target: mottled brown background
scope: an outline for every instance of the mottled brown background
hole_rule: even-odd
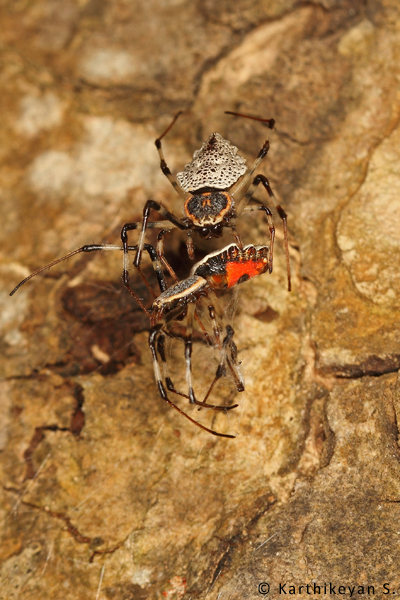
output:
[[[1,279],[1,495],[0,598],[80,600],[177,599],[237,600],[259,598],[257,587],[262,580],[271,583],[270,598],[278,598],[278,584],[375,585],[375,597],[382,597],[383,582],[400,592],[400,472],[398,438],[400,343],[399,295],[400,287],[400,8],[397,0],[238,1],[138,0],[3,0],[0,4],[1,42],[0,109]],[[282,239],[277,240],[275,272],[244,285],[234,324],[247,386],[235,414],[219,415],[213,426],[239,435],[235,440],[217,439],[193,427],[158,399],[147,344],[146,321],[120,285],[121,256],[90,256],[68,262],[29,283],[10,299],[7,292],[33,269],[87,242],[117,241],[120,224],[137,218],[147,197],[165,201],[180,215],[180,202],[159,169],[154,140],[179,108],[186,111],[164,143],[170,167],[178,171],[213,130],[230,139],[250,161],[262,146],[266,131],[261,124],[225,116],[223,110],[238,110],[277,119],[270,153],[262,169],[282,196],[289,218],[294,291],[286,293]],[[241,231],[246,242],[264,242],[267,226],[256,216],[242,220]],[[170,256],[183,275],[189,268],[178,236],[168,240]],[[212,415],[203,411],[196,415],[210,425]],[[228,397],[229,389],[220,387],[220,398]],[[200,381],[207,363],[195,372]]]

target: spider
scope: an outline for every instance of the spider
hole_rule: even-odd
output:
[[[238,247],[242,249],[243,245],[240,237],[236,230],[235,221],[244,212],[263,211],[267,217],[270,233],[269,273],[272,273],[275,230],[271,211],[267,205],[260,201],[258,205],[248,205],[258,185],[262,184],[275,204],[276,198],[271,188],[268,178],[260,173],[253,178],[254,173],[267,154],[270,146],[268,138],[264,143],[255,160],[249,169],[245,165],[245,159],[239,155],[236,147],[218,133],[213,133],[193,155],[193,160],[175,177],[171,172],[165,160],[161,141],[170,130],[182,112],[176,114],[168,127],[155,142],[160,158],[160,168],[184,202],[182,218],[177,217],[161,203],[150,199],[146,203],[143,210],[143,217],[138,245],[134,261],[134,265],[145,280],[141,270],[142,253],[147,229],[152,228],[162,229],[164,233],[176,228],[187,232],[187,249],[190,259],[194,258],[192,231],[197,232],[203,240],[222,236],[223,229],[227,227],[231,229]],[[128,264],[128,232],[139,228],[138,222],[124,224],[121,231],[121,238],[124,250],[123,269],[123,282],[127,289],[132,293],[129,283]],[[287,215],[278,203],[276,209],[283,222],[284,238],[287,268],[288,290],[291,291],[291,284],[287,229]],[[263,122],[272,130],[275,123],[274,119],[264,119],[226,110],[227,114]],[[157,211],[166,220],[149,222],[150,211]],[[164,263],[163,254],[158,257]]]
[[[187,398],[191,404],[225,412],[239,406],[211,405],[207,401],[217,381],[226,374],[228,367],[238,392],[244,391],[244,383],[237,364],[237,349],[233,339],[234,331],[230,324],[224,325],[224,314],[215,292],[223,292],[269,270],[270,247],[266,246],[255,246],[251,245],[241,248],[236,244],[229,245],[223,249],[209,254],[193,266],[189,277],[175,283],[168,289],[162,266],[167,264],[169,272],[177,279],[172,269],[165,260],[162,264],[159,257],[162,252],[163,231],[160,233],[157,250],[149,244],[144,244],[142,249],[148,253],[155,271],[161,293],[154,301],[150,309],[146,308],[139,297],[132,291],[137,302],[150,318],[149,344],[153,361],[154,372],[159,394],[163,400],[190,421],[202,429],[216,436],[231,438],[236,436],[217,432],[196,421],[169,399],[167,390],[177,395]],[[203,400],[197,401],[192,382],[192,352],[194,319],[198,322],[205,342],[219,350],[219,362],[215,376]],[[166,337],[183,338],[185,348],[186,378],[188,389],[188,394],[180,393],[175,387],[170,377],[166,358],[165,343]],[[126,251],[123,246],[108,244],[94,244],[83,246],[54,261],[36,270],[18,284],[10,293],[11,297],[19,288],[36,275],[79,253],[88,253],[98,251]],[[202,321],[202,310],[205,304],[210,318],[213,332],[211,337]],[[186,318],[186,333],[182,336],[177,329],[177,325]],[[128,252],[137,252],[138,246],[127,246]],[[161,375],[159,356],[163,365],[163,376]]]
[[[270,247],[249,245],[241,248],[236,244],[230,244],[221,250],[211,253],[194,265],[188,278],[174,284],[155,299],[151,308],[151,325],[149,341],[155,376],[160,396],[187,418],[201,428],[214,435],[231,438],[236,436],[216,432],[195,421],[169,400],[167,390],[187,398],[191,404],[214,409],[227,411],[238,406],[218,406],[207,404],[207,400],[215,384],[226,372],[227,366],[231,372],[237,391],[244,391],[244,383],[237,366],[237,349],[233,339],[234,331],[230,324],[225,326],[226,335],[223,339],[223,312],[219,304],[216,292],[222,292],[229,289],[269,270]],[[192,382],[192,340],[194,320],[205,304],[211,319],[215,346],[219,349],[220,361],[214,378],[203,401],[197,401]],[[187,395],[177,391],[169,376],[165,352],[165,337],[172,334],[172,328],[176,322],[186,317],[186,333],[184,338],[186,369]],[[160,357],[164,367],[162,376],[158,356]],[[202,327],[201,319],[197,319]]]
[[[187,231],[187,248],[190,259],[194,259],[194,249],[192,239],[192,231],[197,232],[202,238],[221,237],[225,226],[232,230],[238,247],[242,249],[243,245],[235,226],[235,220],[244,212],[263,211],[267,217],[270,233],[269,273],[272,273],[275,232],[271,209],[260,201],[258,205],[247,205],[260,183],[264,186],[270,198],[277,200],[265,175],[257,174],[252,181],[253,174],[269,150],[269,139],[266,140],[249,170],[245,165],[245,159],[238,154],[237,148],[217,133],[213,133],[194,154],[193,159],[175,179],[165,161],[161,141],[170,130],[182,112],[176,114],[168,127],[155,142],[160,158],[160,167],[176,191],[184,200],[184,218],[180,219],[159,202],[148,200],[143,210],[143,218],[139,240],[135,255],[134,264],[151,293],[153,293],[141,268],[142,256],[145,245],[145,237],[147,229],[154,228],[160,229],[157,252],[161,270],[161,264],[176,278],[164,256],[163,245],[164,234],[175,228]],[[123,249],[123,272],[122,277],[124,285],[145,312],[150,314],[129,284],[129,256],[128,231],[139,229],[139,222],[124,224],[121,231],[121,237]],[[105,245],[87,245],[39,269],[18,284],[11,294],[32,277],[44,270],[80,252],[89,252],[97,250],[120,249],[119,246]],[[288,284],[288,290],[291,291],[291,282],[287,230],[287,216],[281,205],[276,205],[277,211],[283,222]],[[225,113],[266,123],[269,129],[273,129],[275,123],[274,119],[264,119],[229,111]],[[160,222],[149,222],[150,210],[155,210],[166,219]]]

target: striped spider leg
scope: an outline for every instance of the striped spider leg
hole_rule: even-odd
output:
[[[10,292],[10,296],[14,295],[21,287],[35,276],[68,259],[80,253],[89,253],[99,251],[121,251],[126,252],[123,246],[111,244],[87,244],[83,246],[44,266],[40,267],[25,278]],[[144,249],[150,256],[161,292],[166,290],[166,285],[161,262],[158,257],[155,249],[150,244],[145,244]],[[143,311],[150,317],[150,313],[141,300],[128,283],[126,286],[128,290]],[[132,252],[137,252],[137,245],[133,246],[127,246],[126,250]],[[152,293],[154,298],[156,295],[149,285],[146,279],[146,285]]]

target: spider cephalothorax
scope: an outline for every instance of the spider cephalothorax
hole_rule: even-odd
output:
[[[212,237],[221,237],[223,233],[223,227],[228,225],[231,220],[235,215],[234,206],[234,202],[231,196],[225,191],[211,190],[207,188],[203,188],[189,197],[185,202],[184,207],[184,217],[183,222],[189,226],[198,233],[204,239],[209,239]]]

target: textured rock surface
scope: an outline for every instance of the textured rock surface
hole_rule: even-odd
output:
[[[294,587],[299,598],[313,584],[321,586],[320,598],[330,598],[329,586],[374,586],[376,597],[383,597],[383,583],[400,593],[398,504],[400,497],[398,430],[400,404],[399,235],[400,10],[396,1],[328,0],[305,5],[285,0],[270,2],[159,2],[42,0],[1,4],[0,245],[1,309],[0,431],[1,489],[0,599],[82,599],[120,600],[148,598],[227,600],[259,598],[258,584],[269,582],[271,599],[279,597],[279,583]],[[191,426],[158,399],[147,344],[147,320],[121,288],[121,256],[87,256],[70,261],[33,280],[10,299],[7,292],[32,270],[86,243],[118,240],[120,224],[138,219],[146,198],[164,201],[179,215],[181,203],[160,171],[154,141],[179,108],[186,111],[164,142],[170,168],[178,172],[214,130],[228,138],[250,162],[262,146],[266,131],[260,123],[225,116],[224,109],[276,118],[270,153],[262,168],[280,194],[289,219],[294,291],[287,293],[281,234],[277,240],[274,271],[243,286],[234,323],[246,385],[239,409],[227,414],[191,413],[216,429],[239,433],[235,440],[217,439]],[[250,215],[239,226],[245,242],[263,243],[269,230],[259,217]],[[168,254],[183,275],[191,269],[178,236],[167,238]],[[213,372],[204,354],[195,371],[196,382]],[[221,385],[213,400],[227,398],[232,390]],[[222,240],[199,244],[205,250],[223,246]],[[135,288],[144,297],[147,292],[132,273]]]

